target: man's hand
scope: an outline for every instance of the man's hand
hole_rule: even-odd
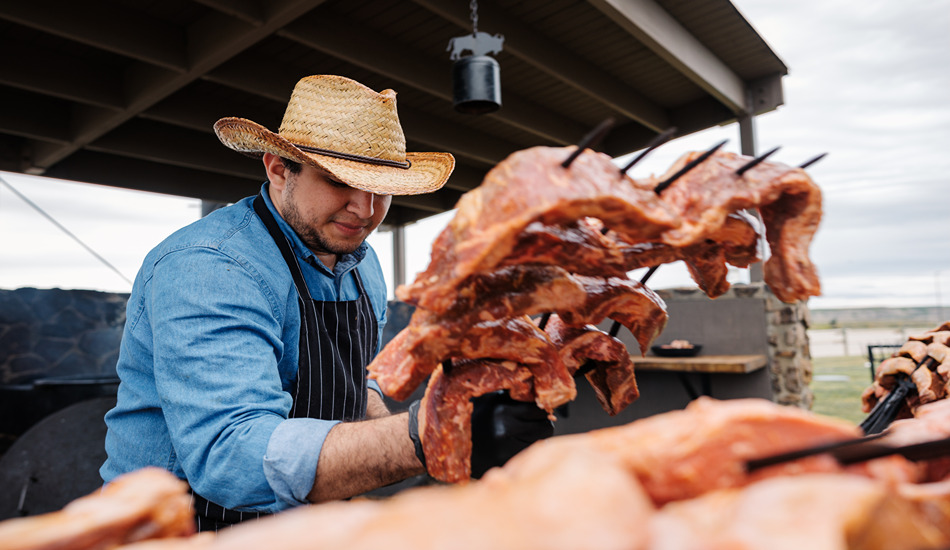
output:
[[[471,459],[472,477],[476,479],[481,477],[488,469],[505,464],[510,458],[536,441],[552,436],[554,427],[546,412],[537,407],[535,403],[513,400],[504,390],[473,398],[474,409],[472,417],[472,455]]]

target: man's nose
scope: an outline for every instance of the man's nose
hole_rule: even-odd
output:
[[[349,202],[347,206],[347,210],[356,215],[362,219],[368,219],[372,217],[374,213],[374,202],[375,194],[356,189],[352,189]]]

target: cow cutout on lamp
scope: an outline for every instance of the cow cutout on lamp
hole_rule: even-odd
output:
[[[501,105],[500,67],[497,61],[487,54],[499,54],[502,50],[504,39],[502,35],[479,32],[477,26],[477,1],[471,0],[472,33],[451,38],[446,49],[450,54],[450,59],[454,62],[452,69],[453,91],[453,104],[456,111],[467,114],[487,114],[498,110]],[[461,55],[467,51],[472,53],[468,56]]]
[[[450,51],[450,60],[455,61],[461,59],[463,52],[470,51],[472,56],[484,56],[488,54],[496,54],[502,51],[504,40],[504,36],[499,34],[491,34],[479,31],[475,33],[452,38],[449,42],[446,51]]]

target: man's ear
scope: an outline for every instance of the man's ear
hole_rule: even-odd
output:
[[[264,153],[262,160],[268,180],[273,188],[280,191],[284,189],[286,185],[287,171],[280,157],[270,153]]]

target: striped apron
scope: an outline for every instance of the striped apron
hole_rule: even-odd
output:
[[[258,196],[252,205],[278,247],[291,272],[297,292],[301,316],[298,374],[291,390],[293,401],[288,417],[351,421],[365,417],[367,402],[366,369],[377,347],[377,321],[357,269],[351,270],[360,295],[354,301],[317,301],[312,299],[297,260],[286,237],[267,208],[262,197]],[[266,514],[227,509],[193,493],[198,531],[214,531],[248,519],[258,518]]]

